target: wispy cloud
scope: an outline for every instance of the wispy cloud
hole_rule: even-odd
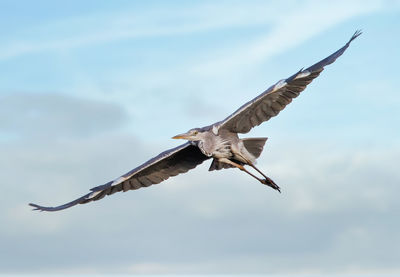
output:
[[[29,39],[21,40],[9,38],[0,49],[0,59],[7,59],[27,54],[48,51],[60,51],[102,43],[137,38],[170,36],[215,30],[239,26],[246,26],[265,23],[271,21],[270,17],[261,16],[261,10],[268,10],[269,4],[259,2],[254,5],[245,6],[249,9],[244,8],[243,4],[229,6],[228,11],[226,3],[202,4],[192,7],[166,7],[148,11],[137,11],[133,9],[129,11],[107,14],[96,14],[83,17],[70,18],[53,22],[49,25],[27,27],[25,32],[36,34],[37,38],[31,35]]]
[[[325,29],[353,16],[364,14],[379,9],[382,5],[382,1],[363,1],[339,2],[331,3],[328,7],[317,1],[295,2],[282,6],[275,5],[261,1],[246,3],[237,2],[233,5],[224,2],[199,4],[189,7],[166,7],[148,11],[136,11],[132,8],[125,12],[96,14],[87,16],[60,20],[41,26],[27,26],[22,32],[26,32],[28,38],[23,40],[6,37],[0,50],[0,61],[28,54],[52,51],[56,52],[81,47],[121,40],[148,37],[174,36],[230,28],[264,24],[273,24],[274,28],[269,37],[257,42],[246,51],[246,60],[250,62],[257,60],[267,55],[272,55],[282,51],[292,46],[294,42],[299,43]],[[341,8],[346,4],[346,9]]]
[[[316,1],[307,1],[303,2],[296,2],[289,8],[280,14],[275,16],[271,29],[266,35],[253,41],[244,43],[238,47],[234,47],[229,52],[224,51],[223,56],[207,63],[202,64],[196,67],[199,73],[212,75],[218,72],[228,72],[233,69],[250,64],[253,65],[260,63],[271,57],[284,52],[301,44],[305,41],[345,21],[358,16],[379,11],[382,7],[382,3],[378,1],[370,1],[364,2],[360,1],[342,2],[338,2],[327,4]],[[346,9],[343,9],[343,5],[346,5]],[[353,33],[353,30],[348,31]]]
[[[377,12],[383,8],[382,1],[362,1],[322,3],[317,1],[306,1],[304,2],[294,2],[284,7],[258,2],[245,8],[240,5],[227,7],[213,6],[202,7],[196,11],[196,16],[192,12],[185,16],[190,17],[189,23],[182,25],[179,19],[174,26],[160,26],[148,29],[143,29],[144,34],[157,36],[165,28],[169,29],[164,34],[189,33],[230,27],[254,25],[264,26],[265,31],[245,41],[240,41],[233,45],[222,44],[197,55],[193,55],[183,62],[179,62],[167,67],[152,68],[150,73],[143,69],[123,70],[114,72],[112,84],[123,87],[113,91],[113,94],[100,94],[94,86],[90,91],[97,97],[105,97],[111,101],[117,101],[124,105],[133,102],[126,100],[137,96],[136,91],[142,91],[144,95],[149,95],[155,91],[175,91],[171,97],[182,98],[179,92],[185,92],[187,83],[182,80],[190,80],[196,84],[191,83],[189,89],[198,89],[191,95],[202,94],[206,100],[212,95],[215,103],[227,102],[226,95],[212,93],[221,90],[221,85],[232,94],[243,90],[239,83],[240,80],[232,80],[236,72],[244,72],[243,67],[256,66],[277,55],[282,54],[329,29],[355,17]],[[343,42],[338,42],[337,48],[355,31],[351,29],[345,34]],[[207,83],[207,90],[202,90],[204,83]],[[294,67],[293,73],[299,69]],[[209,9],[211,13],[204,13]],[[204,103],[209,106],[213,103]],[[342,9],[344,4],[347,9]],[[142,100],[146,97],[141,95]],[[175,12],[179,14],[183,11]]]

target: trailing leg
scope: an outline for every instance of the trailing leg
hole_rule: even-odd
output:
[[[219,162],[220,162],[224,163],[229,164],[240,169],[240,170],[245,172],[262,183],[263,183],[263,180],[259,178],[250,172],[245,169],[244,166],[234,162],[230,160],[225,158],[221,158],[220,160],[219,158]]]
[[[280,190],[279,186],[277,186],[273,180],[266,176],[255,167],[254,165],[250,164],[250,165],[263,175],[265,179],[261,179],[256,176],[244,168],[244,166],[234,162],[228,159],[224,158],[220,159],[219,158],[219,162],[223,162],[224,163],[229,164],[240,169],[240,170],[245,172],[251,176],[256,179],[263,184],[267,185],[280,192]]]
[[[268,177],[255,166],[254,164],[250,163],[248,164],[255,169],[258,172],[265,178],[262,183],[269,186],[274,189],[280,192],[280,188],[272,179]]]

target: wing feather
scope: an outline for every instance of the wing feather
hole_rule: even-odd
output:
[[[197,146],[193,145],[188,142],[177,147],[166,151],[151,159],[142,165],[132,170],[113,181],[107,183],[93,188],[90,190],[91,192],[77,199],[65,204],[55,207],[46,207],[30,203],[29,205],[35,208],[33,210],[48,211],[59,211],[73,206],[79,204],[84,204],[92,201],[96,201],[102,199],[107,195],[111,195],[117,192],[122,191],[134,190],[143,187],[147,187],[151,185],[160,183],[168,178],[185,172],[196,167],[204,161],[209,158],[203,154]]]
[[[356,31],[348,42],[341,48],[331,55],[306,69],[298,71],[297,73],[286,79],[280,81],[266,90],[260,95],[242,106],[232,114],[222,121],[215,124],[219,128],[226,129],[232,132],[239,133],[248,133],[253,127],[257,126],[275,116],[282,110],[296,97],[322,72],[325,66],[334,62],[338,57],[342,55],[349,46],[351,42],[361,34],[361,31]]]

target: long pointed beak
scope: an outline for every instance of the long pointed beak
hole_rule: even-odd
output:
[[[177,135],[171,138],[174,139],[187,139],[188,138],[187,134],[181,134]]]

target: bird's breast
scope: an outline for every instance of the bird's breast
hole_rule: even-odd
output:
[[[218,158],[228,158],[232,157],[231,143],[229,140],[225,140],[220,137],[217,137],[215,145],[215,147],[213,150],[213,157]]]
[[[218,137],[216,137],[212,139],[214,140],[200,141],[198,142],[198,146],[202,153],[207,156],[209,157],[220,158],[227,158],[232,157],[231,145],[229,141],[228,140],[224,140]]]
[[[203,154],[209,157],[213,156],[212,155],[212,153],[208,147],[206,147],[206,144],[202,141],[198,141],[197,145],[199,149],[200,149]]]
[[[223,146],[216,149],[213,153],[213,157],[218,158],[230,158],[234,155],[232,153],[230,144],[227,144]]]

